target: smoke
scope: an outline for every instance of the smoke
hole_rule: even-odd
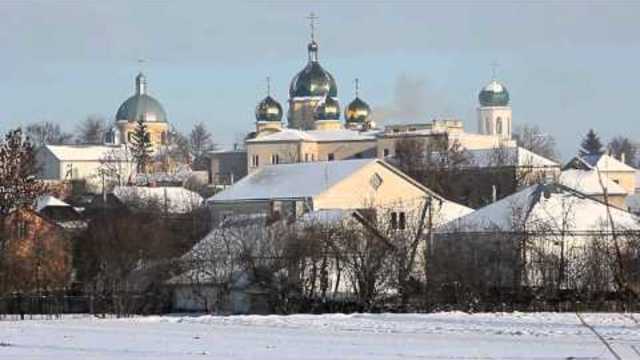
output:
[[[372,113],[372,118],[378,125],[389,124],[426,122],[450,112],[450,107],[445,95],[440,91],[432,87],[425,78],[414,76],[407,74],[401,74],[396,80],[392,104],[374,107]]]

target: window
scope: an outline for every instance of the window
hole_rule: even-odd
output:
[[[404,212],[400,212],[399,215],[399,228],[400,230],[404,230],[406,227],[406,216]]]
[[[334,153],[329,153],[328,156],[328,161],[332,161],[335,160],[335,156]]]
[[[386,147],[383,151],[383,157],[389,157],[390,153],[389,149],[387,148]]]
[[[28,229],[28,223],[25,221],[19,221],[16,228],[17,233],[17,237],[20,239],[22,239],[26,238]]]
[[[252,158],[252,167],[259,167],[259,156],[257,155],[253,155]]]
[[[309,154],[307,153],[305,153],[304,160],[306,162],[310,161],[309,160]]]
[[[496,121],[496,133],[498,134],[502,134],[503,130],[503,127],[502,120],[499,116]]]
[[[398,225],[398,215],[396,212],[392,212],[391,215],[391,224],[390,224],[392,229],[397,229]]]
[[[613,182],[617,184],[620,184],[620,180],[616,179],[613,179]]]
[[[274,164],[279,164],[280,160],[279,162],[279,155],[277,154],[273,154],[271,158],[271,163]]]
[[[406,214],[403,212],[392,212],[391,215],[391,229],[396,230],[404,230],[406,227]]]
[[[370,178],[369,182],[372,188],[377,191],[380,186],[382,185],[383,181],[382,177],[377,173],[374,173]]]

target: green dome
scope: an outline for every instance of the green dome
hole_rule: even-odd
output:
[[[146,94],[146,80],[143,74],[141,72],[136,78],[136,94],[128,98],[119,108],[116,114],[116,121],[129,121],[134,122],[141,118],[143,121],[150,122],[167,122],[167,118],[166,113],[161,104],[154,98]]]
[[[335,80],[332,75],[328,72],[319,64],[317,56],[318,45],[314,41],[308,45],[309,57],[309,61],[303,70],[296,75],[291,82],[289,93],[290,98],[299,97],[322,97],[324,96],[337,97],[337,88]]]
[[[340,116],[340,109],[339,102],[335,99],[331,97],[326,97],[316,108],[314,114],[314,120],[339,120]]]
[[[510,100],[508,91],[504,85],[494,80],[483,88],[480,92],[478,97],[480,105],[484,107],[488,107],[507,106]]]
[[[257,106],[255,111],[256,121],[267,121],[280,122],[282,118],[283,113],[281,105],[274,99],[270,96],[266,96]]]
[[[358,97],[356,97],[347,107],[345,110],[345,118],[346,122],[351,123],[362,123],[367,121],[369,116],[371,112],[369,105]]]

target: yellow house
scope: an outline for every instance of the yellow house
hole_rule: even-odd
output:
[[[435,222],[442,223],[471,212],[471,209],[447,200],[415,181],[394,167],[381,160],[375,159],[357,159],[355,160],[329,161],[287,164],[265,167],[251,174],[227,189],[210,198],[208,202],[213,214],[214,222],[221,221],[228,216],[261,214],[274,219],[287,219],[294,221],[309,212],[333,209],[391,209],[399,213],[412,212],[423,207],[425,201],[435,201]]]
[[[570,161],[565,167],[565,169],[576,169],[592,171],[597,171],[603,176],[615,183],[623,187],[629,195],[634,193],[636,188],[636,169],[608,154],[593,154],[591,155],[577,156]]]

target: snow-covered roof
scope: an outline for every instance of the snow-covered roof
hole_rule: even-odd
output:
[[[610,211],[614,222],[619,229],[629,229],[640,230],[639,218],[629,212],[613,207],[559,184],[540,184],[531,186],[471,213],[447,224],[441,228],[442,232],[454,231],[473,232],[521,231],[523,224],[530,231],[545,229],[548,231],[559,230],[578,232],[595,231],[601,231],[608,218],[607,207]]]
[[[46,145],[45,148],[61,161],[100,161],[113,160],[124,161],[127,159],[125,146],[93,145]]]
[[[186,189],[182,187],[152,187],[130,186],[120,186],[113,189],[113,194],[124,203],[131,202],[154,203],[164,207],[166,203],[168,213],[179,214],[187,213],[201,206],[203,202],[203,198],[197,193]]]
[[[605,176],[599,176],[597,171],[590,170],[568,169],[561,172],[559,182],[564,185],[587,195],[603,195],[606,188],[608,195],[624,195],[628,193],[622,186],[614,182]]]
[[[358,159],[354,160],[297,163],[266,166],[244,178],[227,189],[207,199],[212,202],[247,200],[278,199],[309,198],[318,195],[361,168],[379,160],[373,159]]]
[[[617,159],[614,157],[607,154],[589,154],[576,157],[570,161],[567,167],[581,168],[586,169],[598,169],[601,171],[637,171],[634,168]]]
[[[469,161],[473,166],[478,167],[513,166],[541,168],[552,167],[559,167],[558,163],[521,147],[506,147],[504,148],[482,149],[464,150],[469,156]]]
[[[282,129],[280,131],[267,135],[248,140],[247,143],[271,142],[282,141],[301,141],[324,142],[347,141],[372,141],[376,139],[376,135],[380,130],[361,131],[346,129],[324,130],[310,130]]]
[[[70,205],[63,201],[53,196],[49,195],[45,195],[38,197],[35,201],[35,211],[39,212],[48,207],[71,207]]]

